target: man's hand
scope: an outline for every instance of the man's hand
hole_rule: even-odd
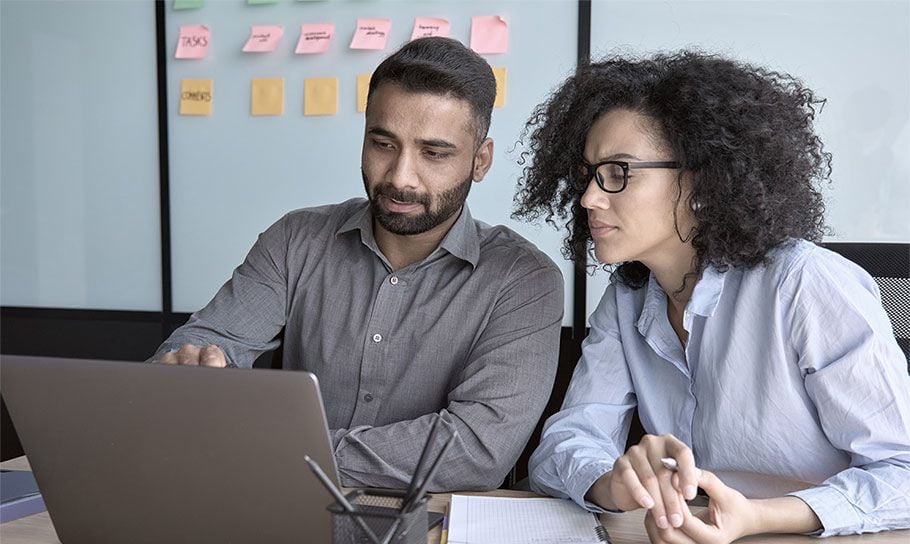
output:
[[[190,344],[184,344],[176,351],[170,351],[163,354],[152,362],[158,363],[197,366],[226,367],[227,363],[225,354],[218,346],[211,344],[204,346],[198,346]]]
[[[645,435],[638,445],[633,446],[614,463],[613,470],[599,479],[588,493],[588,499],[608,509],[615,508],[627,511],[646,507],[659,528],[680,527],[684,520],[684,512],[689,511],[684,501],[694,498],[697,491],[698,473],[691,449],[673,435]],[[677,461],[678,471],[677,475],[662,465],[660,460],[665,457],[672,457]]]

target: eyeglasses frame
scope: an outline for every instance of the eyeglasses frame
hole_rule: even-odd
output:
[[[628,186],[629,173],[629,169],[679,169],[679,163],[675,161],[657,161],[635,162],[612,160],[605,160],[592,165],[584,162],[582,166],[587,174],[585,178],[588,183],[593,179],[597,185],[602,191],[613,194],[622,192]],[[617,190],[610,190],[605,188],[602,181],[597,175],[597,169],[606,164],[613,164],[619,166],[623,171],[623,183],[621,188]]]

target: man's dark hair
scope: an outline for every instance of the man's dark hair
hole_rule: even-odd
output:
[[[482,57],[456,40],[442,37],[428,37],[411,41],[382,62],[373,73],[370,81],[367,108],[375,90],[385,84],[394,84],[409,92],[449,96],[466,101],[470,104],[475,120],[478,142],[487,136],[496,90],[496,84],[491,67]]]
[[[551,224],[555,217],[569,220],[569,234],[564,241],[565,256],[582,263],[592,246],[587,214],[579,202],[590,180],[579,175],[588,131],[600,117],[611,110],[628,109],[653,120],[658,133],[653,135],[669,151],[669,158],[680,163],[680,172],[691,172],[693,179],[690,201],[698,224],[694,233],[680,233],[680,238],[690,239],[695,250],[698,268],[754,267],[768,261],[770,251],[796,237],[818,242],[825,233],[823,198],[816,185],[830,177],[831,158],[813,129],[813,121],[823,101],[793,76],[695,50],[640,58],[617,55],[583,67],[534,111],[522,135],[531,158],[520,180],[513,217],[532,220],[542,216]],[[615,269],[616,279],[633,288],[647,284],[649,270],[638,261],[625,263]]]

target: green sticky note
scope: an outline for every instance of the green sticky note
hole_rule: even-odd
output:
[[[272,4],[277,3],[277,0],[247,0],[248,4],[251,5]]]
[[[204,0],[174,0],[174,10],[200,9],[204,4]]]

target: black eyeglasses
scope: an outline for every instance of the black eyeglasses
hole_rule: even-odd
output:
[[[586,174],[586,184],[593,178],[600,189],[608,193],[619,193],[625,189],[628,183],[628,173],[630,169],[649,169],[653,168],[670,169],[679,168],[678,163],[673,161],[639,162],[632,163],[624,161],[608,160],[591,165],[586,163],[582,165]]]

